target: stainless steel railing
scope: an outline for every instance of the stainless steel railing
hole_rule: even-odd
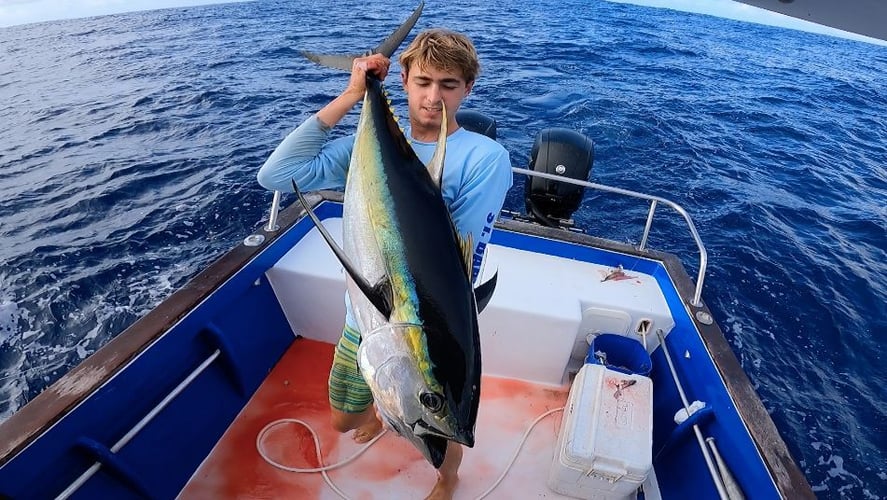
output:
[[[681,215],[687,224],[691,235],[697,246],[700,256],[699,268],[694,296],[691,304],[695,307],[701,307],[701,294],[707,266],[707,253],[696,228],[690,216],[681,206],[676,203],[664,198],[615,187],[589,182],[521,168],[512,168],[513,172],[533,177],[537,177],[577,185],[586,188],[646,200],[650,202],[647,218],[638,249],[645,251],[657,206],[661,203],[671,208]],[[264,228],[266,232],[272,232],[277,230],[277,220],[279,208],[280,192],[275,190],[268,223]]]
[[[274,191],[273,196],[272,205],[270,210],[268,222],[264,228],[265,232],[274,232],[278,230],[279,226],[277,223],[278,219],[279,207],[281,195],[281,191]]]
[[[169,393],[122,437],[108,450],[115,455],[140,432],[164,409],[221,355],[221,351],[217,348],[196,368]],[[72,495],[103,467],[101,462],[96,461],[61,493],[54,500],[65,500]]]
[[[533,177],[538,177],[581,186],[595,190],[617,194],[649,201],[650,205],[645,226],[638,249],[645,250],[657,205],[661,203],[671,208],[683,217],[695,242],[700,254],[699,269],[694,296],[691,305],[701,307],[701,294],[707,266],[707,253],[696,228],[690,216],[681,206],[676,203],[664,198],[610,186],[573,179],[546,173],[519,168],[512,168],[514,172]]]

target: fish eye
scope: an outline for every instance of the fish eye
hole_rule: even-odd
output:
[[[439,412],[443,408],[444,404],[444,400],[442,396],[438,394],[429,392],[424,393],[420,394],[419,398],[422,405],[428,409],[433,412]]]

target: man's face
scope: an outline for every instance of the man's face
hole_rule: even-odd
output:
[[[442,103],[446,104],[448,124],[448,133],[452,132],[455,128],[454,116],[464,98],[470,93],[473,82],[466,82],[461,73],[455,73],[441,70],[431,67],[422,67],[414,61],[409,69],[408,73],[402,73],[403,86],[408,98],[409,112],[413,137],[418,140],[426,141],[435,140],[440,130]]]

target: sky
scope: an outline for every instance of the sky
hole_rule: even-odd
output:
[[[55,20],[88,17],[111,14],[168,8],[225,3],[239,0],[0,0],[0,28],[9,26]]]
[[[0,28],[8,26],[63,19],[87,17],[109,14],[175,7],[179,7],[230,2],[240,0],[0,0]],[[802,30],[865,41],[872,43],[885,44],[885,42],[825,27],[729,0],[608,0],[610,1],[664,8],[706,14],[738,20]]]

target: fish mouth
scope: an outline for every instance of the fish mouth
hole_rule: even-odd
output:
[[[466,446],[473,449],[475,442],[475,438],[473,430],[466,430],[458,433],[452,440],[456,442]]]
[[[414,435],[419,436],[427,436],[427,435],[439,437],[459,443],[469,447],[473,447],[475,440],[473,430],[458,430],[455,432],[444,432],[434,426],[429,424],[420,418],[410,426]]]

